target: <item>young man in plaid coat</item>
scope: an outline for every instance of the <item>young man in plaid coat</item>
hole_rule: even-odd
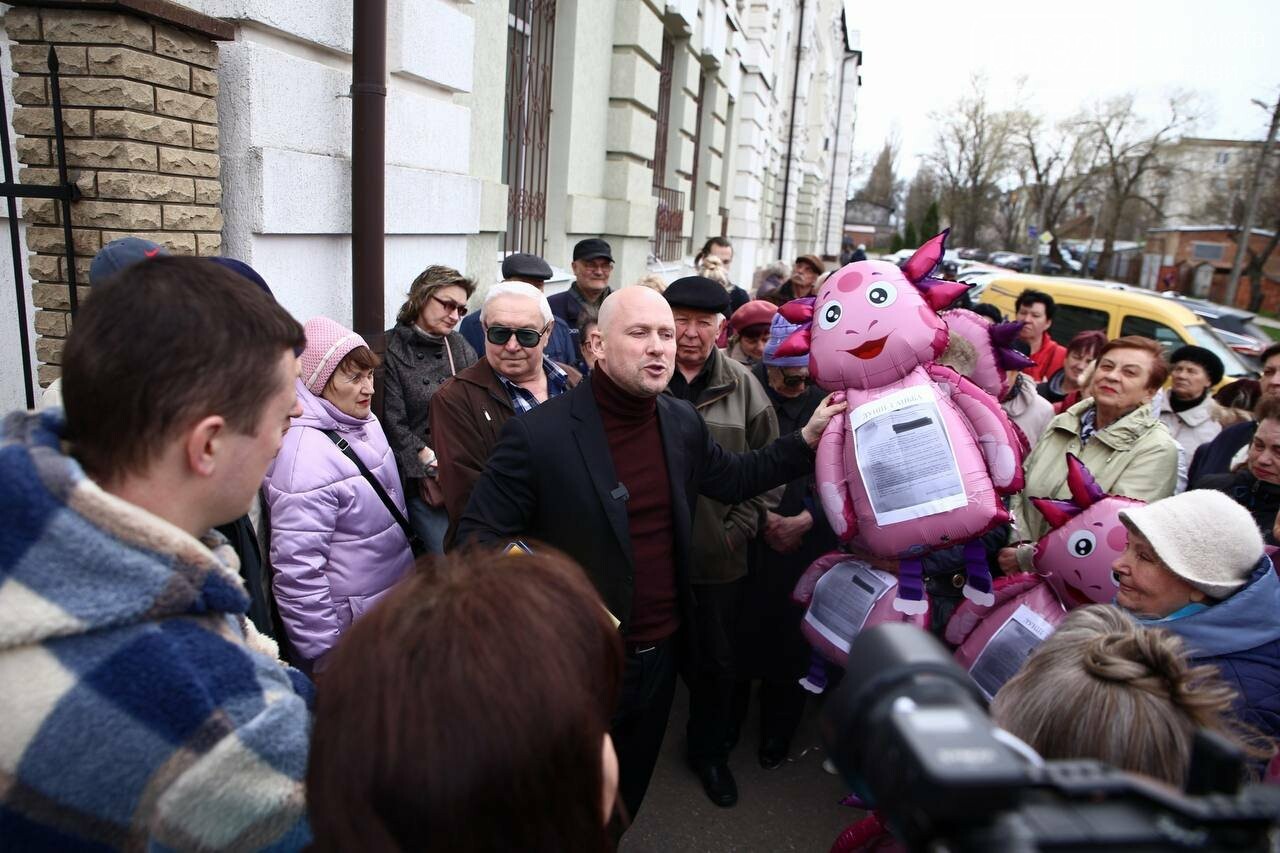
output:
[[[0,428],[0,812],[0,846],[15,849],[298,849],[309,841],[304,798],[311,687],[305,678],[284,666],[244,616],[248,602],[232,550],[212,528],[244,514],[297,406],[293,388],[302,327],[252,283],[206,260],[161,258],[145,261],[100,287],[78,315],[62,361],[66,412],[12,413]]]

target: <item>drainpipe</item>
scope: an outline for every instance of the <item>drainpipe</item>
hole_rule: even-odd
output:
[[[789,136],[784,169],[784,182],[779,234],[779,259],[783,258],[785,239],[785,230],[793,154],[799,74],[801,60],[805,11],[807,0],[800,0],[799,11],[799,24],[797,30],[797,41],[793,79],[793,91],[791,101]]]
[[[843,99],[847,63],[852,59],[861,57],[861,51],[849,51],[842,60],[834,140],[832,147],[831,197],[826,232],[824,239],[824,256],[831,256],[829,243],[831,221],[835,214],[837,191],[836,174],[838,162],[838,148],[841,128]],[[841,216],[842,246],[843,244],[843,232],[844,216],[841,210]]]
[[[375,352],[384,351],[384,239],[386,60],[386,0],[353,0],[353,34],[351,206],[353,331],[363,336]]]

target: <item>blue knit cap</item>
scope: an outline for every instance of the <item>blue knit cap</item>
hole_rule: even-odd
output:
[[[763,360],[765,365],[783,368],[809,367],[809,358],[808,354],[785,357],[776,356],[776,352],[780,345],[794,332],[801,328],[799,324],[790,323],[779,313],[774,316],[770,328],[770,337],[764,351]]]

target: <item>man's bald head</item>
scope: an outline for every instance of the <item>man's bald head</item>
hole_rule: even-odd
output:
[[[669,320],[672,316],[669,304],[658,292],[646,287],[629,287],[620,289],[605,300],[600,309],[598,317],[598,326],[605,331],[618,316],[630,316],[646,307],[660,313],[664,312]]]
[[[672,375],[675,356],[675,324],[670,306],[660,294],[646,287],[629,286],[613,293],[604,300],[598,316],[598,324],[587,342],[598,359],[598,364],[617,385],[637,396],[655,396],[665,388]]]

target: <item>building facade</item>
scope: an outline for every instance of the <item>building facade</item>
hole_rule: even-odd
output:
[[[746,284],[759,264],[804,253],[838,255],[855,122],[861,51],[838,0],[387,0],[385,318],[390,322],[415,274],[431,263],[454,265],[485,285],[497,279],[501,255],[518,249],[542,254],[557,270],[567,270],[572,245],[585,236],[604,236],[614,247],[616,284],[628,284],[650,269],[678,275],[708,236],[726,235],[736,246],[731,278]],[[103,243],[129,232],[144,235],[184,254],[227,254],[253,265],[300,321],[321,314],[351,323],[350,204],[352,4],[343,0],[123,0],[105,11],[34,2],[2,6],[8,51],[2,61],[21,180],[54,183],[46,53],[52,44],[58,52],[70,175],[82,192],[71,213],[80,293],[87,298],[87,262]],[[55,379],[70,319],[60,213],[50,201],[22,205],[29,296],[40,383]],[[5,405],[21,405],[21,381],[0,373]],[[16,351],[15,316],[5,328],[6,351]]]

